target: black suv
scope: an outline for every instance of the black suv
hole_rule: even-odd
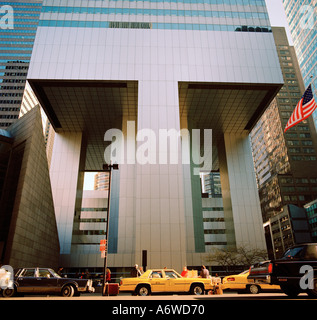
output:
[[[298,295],[301,292],[305,292],[309,295],[316,298],[317,296],[317,243],[305,243],[296,245],[288,249],[284,254],[282,258],[276,260],[261,262],[251,267],[248,279],[252,279],[256,281],[264,281],[270,284],[275,284],[280,285],[282,291],[286,294],[293,297]]]

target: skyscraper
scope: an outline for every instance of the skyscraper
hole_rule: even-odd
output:
[[[60,251],[54,205],[52,195],[48,166],[43,137],[43,131],[41,121],[41,112],[39,107],[35,107],[25,115],[5,130],[0,129],[0,257],[1,264],[8,264],[14,267],[25,265],[50,266],[57,269],[59,263],[59,255]]]
[[[29,1],[18,0],[14,1],[0,1],[0,5],[2,12],[0,30],[0,128],[5,128],[14,123],[19,116],[22,99],[30,60],[34,41],[42,5],[42,0],[35,0]]]
[[[317,35],[317,0],[305,0],[301,1],[293,0],[283,0],[283,3],[294,44],[305,86],[306,87],[310,84],[312,84],[313,93],[316,98],[317,95],[317,43],[316,39]],[[315,128],[317,128],[317,112],[315,111],[313,115],[315,123]]]
[[[84,171],[102,171],[106,153],[112,155],[119,164],[119,170],[113,171],[111,183],[109,231],[109,262],[111,266],[125,267],[140,263],[142,251],[147,250],[148,267],[170,266],[180,270],[184,265],[199,266],[205,253],[204,225],[199,171],[220,171],[223,207],[221,246],[232,247],[243,245],[259,248],[265,247],[260,206],[253,168],[251,149],[248,135],[253,126],[282,86],[283,80],[264,0],[134,1],[64,1],[44,0],[31,61],[28,79],[56,132],[50,172],[61,248],[61,265],[71,267],[75,264],[102,266],[98,246],[90,247],[89,255],[82,256],[72,244],[72,229],[78,218],[74,213],[80,211]],[[199,144],[197,130],[207,138]],[[109,152],[109,144],[117,150]],[[211,245],[218,245],[215,237]],[[206,147],[199,153],[200,145]]]
[[[221,197],[221,187],[220,174],[217,172],[210,172],[210,173],[202,175],[201,180],[202,178],[202,192],[209,196],[208,197],[212,198],[213,197]]]
[[[107,172],[99,172],[95,174],[94,179],[94,190],[108,190],[109,188],[109,173]]]
[[[292,204],[301,207],[317,197],[317,170],[316,166],[317,148],[317,141],[312,117],[308,118],[284,133],[284,129],[289,118],[305,90],[294,47],[289,45],[285,29],[278,27],[272,27],[273,33],[285,83],[276,97],[265,112],[250,134],[261,205],[264,224],[276,217],[282,210],[284,206]],[[280,237],[275,239],[274,248],[278,250],[285,249],[282,237]]]

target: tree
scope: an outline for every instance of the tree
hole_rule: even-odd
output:
[[[248,248],[244,246],[241,246],[237,248],[237,252],[241,259],[241,264],[247,267],[250,267],[251,265],[261,261],[267,260],[268,258],[267,254],[267,250],[265,250],[254,248]]]
[[[205,260],[208,262],[215,262],[219,265],[223,267],[228,271],[229,266],[230,267],[243,266],[245,269],[250,267],[251,265],[256,263],[267,259],[267,251],[255,248],[249,248],[245,246],[240,246],[236,248],[219,249],[215,249],[206,256]]]

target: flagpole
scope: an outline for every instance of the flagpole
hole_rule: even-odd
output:
[[[313,81],[316,77],[317,76],[313,77],[313,75],[310,76],[311,81],[310,82],[312,86],[312,93],[314,98],[314,94],[315,92],[317,96],[317,91],[315,85],[314,86],[314,81]],[[315,121],[313,117],[313,122],[315,125]],[[316,128],[316,125],[315,126]]]
[[[316,77],[317,76],[313,77],[313,75],[310,76],[311,82],[311,84],[314,90],[313,89],[314,93],[317,93],[316,88],[314,84],[314,81],[313,81]]]

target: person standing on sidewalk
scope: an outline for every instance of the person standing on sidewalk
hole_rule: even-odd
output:
[[[136,263],[131,272],[131,277],[138,277],[142,274],[141,273],[139,269],[137,264]]]
[[[201,270],[200,277],[203,278],[209,278],[209,270],[203,265],[201,266]]]

